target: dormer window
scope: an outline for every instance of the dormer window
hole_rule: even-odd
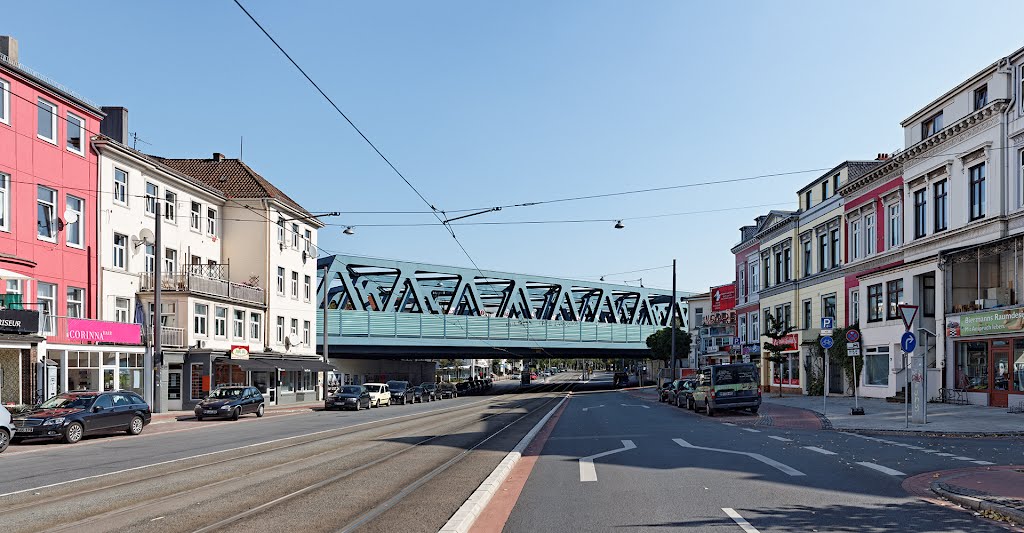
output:
[[[823,202],[829,197],[828,190],[828,181],[823,181],[821,184],[821,197]]]
[[[942,118],[943,120],[942,111],[934,115],[922,123],[922,140],[927,138],[933,135],[942,129],[943,125]]]
[[[974,110],[976,111],[984,107],[988,103],[987,96],[987,84],[974,91]]]
[[[813,191],[809,190],[805,192],[805,209],[810,209],[812,206],[812,195]]]

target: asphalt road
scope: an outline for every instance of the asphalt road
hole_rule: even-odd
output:
[[[741,524],[760,532],[823,531],[877,532],[887,531],[944,532],[1007,531],[1002,525],[976,518],[969,513],[937,506],[912,497],[900,485],[906,477],[921,473],[988,464],[1011,464],[1019,458],[1023,439],[958,439],[914,436],[876,437],[833,431],[779,429],[749,424],[754,415],[742,414],[709,418],[670,405],[644,400],[624,391],[573,394],[559,417],[504,528],[508,532],[559,531],[744,531]],[[592,469],[579,460],[594,456]]]
[[[145,432],[140,436],[97,437],[75,445],[23,443],[0,456],[0,506],[4,531],[217,531],[221,530],[384,531],[437,531],[501,460],[576,382],[566,375],[522,392],[511,381],[496,385],[496,394],[354,412],[322,411],[244,419],[237,422],[173,422],[174,428]]]

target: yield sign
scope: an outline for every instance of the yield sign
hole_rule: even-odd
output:
[[[914,305],[901,304],[898,307],[901,317],[907,331],[909,331],[918,310],[918,306]]]

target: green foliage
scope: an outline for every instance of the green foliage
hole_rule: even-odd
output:
[[[671,342],[672,328],[666,327],[659,330],[648,337],[646,341],[647,346],[651,349],[653,359],[664,361],[669,361],[671,358]],[[675,328],[676,342],[676,359],[688,357],[691,347],[692,339],[689,333],[679,328]]]
[[[863,369],[863,356],[851,357],[847,356],[847,346],[846,333],[852,329],[859,329],[857,324],[847,327],[833,329],[834,346],[829,349],[829,366],[841,366],[845,377],[852,383],[859,383],[859,379]],[[820,395],[824,393],[824,366],[810,365],[814,370],[809,377],[808,394],[813,395]],[[820,344],[820,334],[810,352],[809,356],[816,361],[824,361],[824,350]]]

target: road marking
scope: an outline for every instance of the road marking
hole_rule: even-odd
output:
[[[956,460],[967,461],[974,461],[974,459],[969,457],[961,456],[957,456],[952,458]]]
[[[955,454],[948,453],[942,452],[937,452],[936,455],[944,457],[955,457]]]
[[[735,427],[736,425],[737,424],[727,422],[723,422],[722,424],[728,426]]]
[[[759,461],[783,472],[791,476],[804,476],[805,474],[789,466],[757,453],[722,449],[698,446],[691,444],[681,438],[677,438],[672,440],[684,448],[688,448],[704,450],[730,454],[744,455]]]
[[[828,450],[817,447],[811,446],[805,446],[804,448],[811,451],[825,455],[836,455],[836,453]]]
[[[761,533],[755,528],[732,508],[722,508],[723,512],[732,519],[735,523],[741,527],[745,533]]]
[[[768,438],[783,442],[792,442],[792,440],[790,439],[778,436],[768,436]]]
[[[972,463],[982,465],[994,465],[995,463],[982,460],[974,460],[976,461],[971,461]]]
[[[590,407],[585,407],[581,409],[583,410],[581,411],[586,412],[591,409],[595,409],[600,408],[606,406],[603,404],[599,405]]]
[[[759,433],[762,431],[751,428],[740,428],[744,431],[755,433]]]
[[[580,482],[590,482],[597,481],[596,470],[593,461],[596,459],[636,448],[635,444],[630,440],[622,440],[623,447],[616,449],[585,457],[579,459]]]
[[[906,475],[906,474],[897,470],[873,463],[867,462],[858,462],[857,464],[889,475],[896,476],[902,476]]]
[[[628,407],[641,407],[645,409],[649,409],[649,406],[645,405],[631,404],[620,404],[621,406]]]

